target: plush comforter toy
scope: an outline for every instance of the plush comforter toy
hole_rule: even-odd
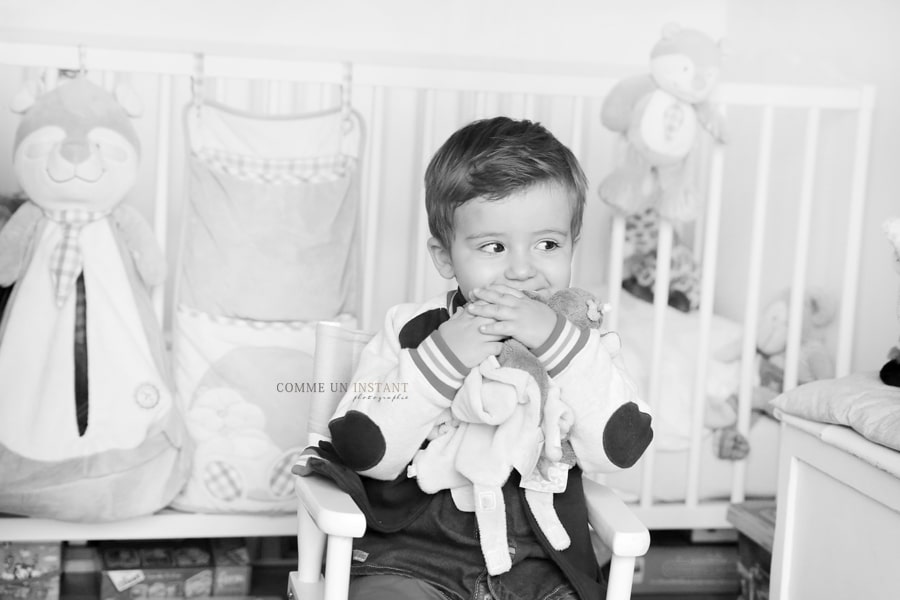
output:
[[[575,464],[575,455],[566,437],[573,423],[572,410],[560,399],[559,388],[553,385],[544,367],[527,347],[514,340],[507,340],[499,356],[490,358],[471,371],[450,407],[458,425],[440,433],[425,449],[418,452],[409,470],[409,475],[417,477],[420,489],[429,493],[450,489],[458,509],[475,512],[483,555],[489,574],[506,572],[511,565],[507,544],[506,517],[501,489],[513,469],[519,472],[529,507],[543,533],[555,548],[562,550],[569,546],[570,540],[553,507],[553,493],[565,491],[568,469]],[[594,296],[578,287],[558,291],[546,301],[548,305],[580,328],[600,328],[603,306]],[[486,496],[493,500],[485,504]]]
[[[14,169],[27,198],[0,231],[0,286],[13,286],[0,323],[0,415],[0,511],[73,520],[100,521],[153,512],[168,503],[186,479],[185,430],[175,406],[162,337],[147,290],[165,279],[165,262],[149,227],[137,211],[122,202],[137,178],[140,143],[130,118],[138,112],[134,95],[112,95],[80,74],[43,93],[38,85],[30,85],[15,99],[14,108],[23,114],[14,142]]]
[[[690,178],[690,161],[693,157],[699,130],[705,130],[717,140],[724,141],[723,122],[709,101],[720,74],[722,52],[719,44],[701,32],[671,24],[665,27],[661,38],[651,51],[650,73],[621,81],[611,90],[602,107],[601,120],[605,127],[622,135],[627,143],[627,153],[624,163],[601,182],[598,193],[604,201],[626,214],[632,214],[651,206],[657,207],[663,218],[678,221],[686,221],[695,218],[698,202]]]

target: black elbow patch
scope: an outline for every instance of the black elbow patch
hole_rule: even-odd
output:
[[[343,416],[333,420],[329,424],[333,448],[340,459],[346,466],[355,471],[362,471],[372,468],[381,461],[385,453],[386,444],[379,427],[366,415],[358,411],[350,410]]]
[[[653,431],[651,427],[651,415],[641,412],[636,403],[629,402],[616,410],[604,428],[603,438],[604,450],[610,461],[619,468],[628,468],[633,466],[642,455],[653,439]]]

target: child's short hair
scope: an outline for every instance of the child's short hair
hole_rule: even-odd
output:
[[[572,152],[540,124],[526,120],[514,120],[507,117],[497,117],[472,122],[452,134],[431,159],[425,174],[425,200],[430,232],[447,249],[452,241],[454,212],[460,205],[474,198],[497,200],[540,183],[550,182],[561,184],[570,195],[573,204],[571,231],[573,240],[577,240],[580,234],[587,187],[585,174]]]

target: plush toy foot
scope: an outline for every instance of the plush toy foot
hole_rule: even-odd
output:
[[[637,298],[645,301],[651,303],[653,302],[653,292],[651,286],[645,286],[640,284],[635,277],[630,277],[622,281],[622,288]]]
[[[900,387],[900,361],[894,359],[887,362],[881,369],[879,374],[882,382],[889,386]]]
[[[669,306],[683,312],[687,313],[691,311],[691,301],[685,293],[679,290],[674,290],[669,293],[668,302]]]
[[[729,460],[740,460],[744,458],[748,455],[750,450],[749,441],[733,427],[719,430],[718,437],[717,454],[720,459]]]

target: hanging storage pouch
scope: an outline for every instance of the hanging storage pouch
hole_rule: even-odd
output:
[[[358,114],[342,109],[278,117],[255,115],[209,101],[186,109],[190,175],[183,238],[178,267],[173,348],[176,386],[196,448],[191,476],[172,506],[200,512],[284,512],[296,509],[290,468],[304,445],[310,397],[319,383],[312,381],[312,361],[316,320],[335,320],[352,324],[357,307],[357,250],[354,233],[357,219],[362,128]]]

